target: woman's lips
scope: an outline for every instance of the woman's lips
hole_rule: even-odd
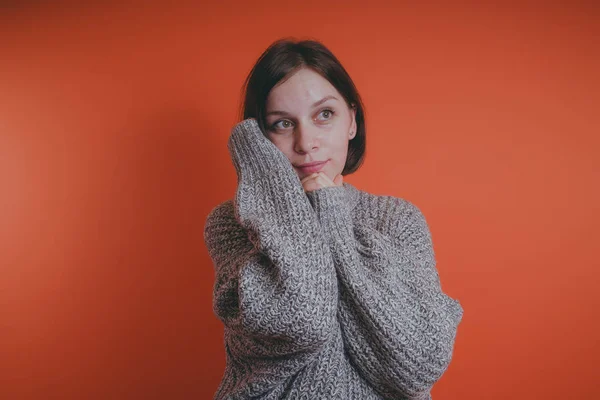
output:
[[[320,171],[326,164],[328,161],[329,160],[326,161],[315,165],[303,167],[295,167],[299,170],[304,173],[312,173]]]

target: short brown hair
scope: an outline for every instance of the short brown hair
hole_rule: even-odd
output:
[[[259,58],[246,78],[242,91],[243,103],[240,110],[241,120],[255,117],[262,131],[266,133],[266,101],[271,90],[278,82],[302,67],[310,68],[328,80],[344,98],[348,106],[356,109],[356,117],[357,131],[355,137],[349,141],[347,159],[341,175],[347,175],[356,171],[363,163],[366,150],[366,132],[364,106],[355,85],[347,72],[335,56],[320,42],[313,40],[305,40],[297,41],[287,38],[283,38],[272,43]]]

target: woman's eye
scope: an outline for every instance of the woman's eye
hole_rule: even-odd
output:
[[[291,121],[285,120],[280,120],[271,125],[271,130],[283,129],[287,129],[291,127],[292,125]],[[328,109],[325,109],[321,111],[320,115],[323,115],[325,120],[330,120],[333,116],[336,113],[332,110]]]
[[[272,125],[273,130],[274,129],[276,129],[280,123],[289,123],[290,121],[285,120],[281,120],[276,122]],[[290,127],[288,126],[283,126],[283,125],[280,127],[285,128],[283,129]]]
[[[320,113],[328,117],[325,119],[331,119],[334,113],[334,111],[327,109],[325,109]]]

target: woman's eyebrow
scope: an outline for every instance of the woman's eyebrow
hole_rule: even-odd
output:
[[[338,98],[333,95],[329,95],[316,102],[312,105],[312,108],[314,108],[325,102],[330,99],[339,100]],[[266,114],[266,116],[275,115],[289,115],[289,113],[284,111],[271,111]]]

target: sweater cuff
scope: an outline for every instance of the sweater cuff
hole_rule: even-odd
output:
[[[330,186],[307,192],[305,192],[320,222],[326,233],[330,236],[337,236],[341,235],[345,237],[353,235],[352,218],[347,190],[344,186]]]
[[[285,183],[289,187],[293,187],[296,192],[302,194],[303,192],[301,182],[292,165],[283,153],[264,135],[255,118],[249,118],[238,123],[232,128],[230,136],[228,140],[228,148],[238,179],[246,178],[253,182],[266,176]]]

